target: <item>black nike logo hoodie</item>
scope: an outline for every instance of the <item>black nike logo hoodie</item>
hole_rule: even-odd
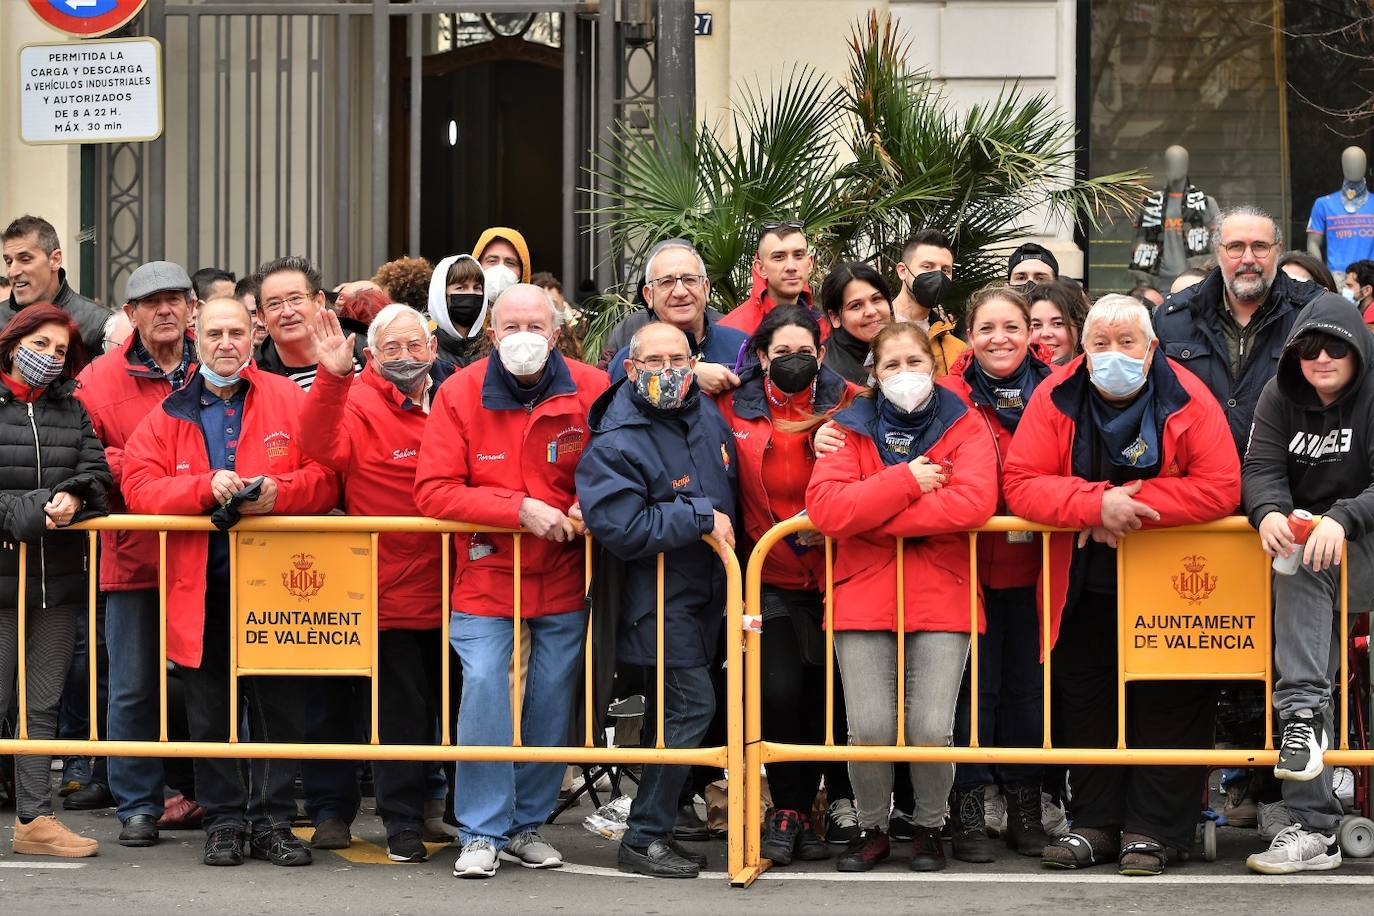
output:
[[[1374,371],[1374,338],[1356,307],[1337,294],[1324,293],[1304,308],[1296,320],[1283,351],[1276,376],[1266,384],[1258,401],[1242,471],[1242,506],[1256,528],[1270,511],[1286,515],[1295,508],[1330,517],[1341,524],[1352,541],[1374,530]],[[1323,405],[1315,389],[1304,377],[1295,342],[1304,334],[1316,331],[1347,342],[1357,363],[1354,377],[1332,404]]]

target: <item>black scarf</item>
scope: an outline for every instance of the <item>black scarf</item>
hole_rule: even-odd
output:
[[[1094,388],[1089,392],[1088,397],[1092,420],[1099,438],[1111,462],[1117,466],[1142,469],[1156,466],[1160,459],[1160,437],[1155,418],[1153,381],[1151,379],[1134,401],[1123,407],[1108,404]]]
[[[877,414],[874,433],[874,442],[885,465],[905,463],[925,453],[946,432],[946,424],[937,421],[938,407],[942,389],[937,385],[926,403],[911,413],[904,412],[890,402],[879,392],[876,396]]]
[[[1167,190],[1156,190],[1149,193],[1137,219],[1137,241],[1134,246],[1128,269],[1158,275],[1161,267],[1164,214]],[[1207,227],[1207,198],[1205,193],[1199,190],[1189,182],[1185,182],[1186,188],[1182,204],[1182,218],[1186,225],[1183,234],[1187,258],[1198,257],[1209,254],[1210,239]]]
[[[989,376],[980,366],[976,358],[971,360],[964,372],[964,379],[971,387],[971,400],[978,405],[992,407],[1000,423],[1010,432],[1015,432],[1025,407],[1037,385],[1050,374],[1051,369],[1033,355],[1028,352],[1019,367],[1006,378],[998,379]]]

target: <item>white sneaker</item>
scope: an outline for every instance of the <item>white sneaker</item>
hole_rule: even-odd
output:
[[[499,866],[498,856],[495,847],[489,839],[482,837],[469,840],[463,847],[460,855],[454,864],[453,875],[460,878],[488,878],[494,876]]]
[[[985,828],[990,836],[997,837],[1005,833],[1007,826],[1007,815],[1006,800],[996,785],[988,785],[984,791],[984,812]]]
[[[1348,813],[1355,813],[1355,779],[1354,774],[1350,769],[1343,767],[1338,767],[1333,770],[1333,790],[1344,811]]]
[[[1258,826],[1261,837],[1265,839],[1273,839],[1286,828],[1291,827],[1294,823],[1292,816],[1283,801],[1271,803],[1261,803],[1258,807]]]
[[[1273,840],[1267,851],[1247,857],[1247,865],[1252,871],[1263,874],[1281,875],[1304,871],[1322,871],[1337,869],[1342,863],[1341,851],[1334,835],[1330,836],[1304,830],[1300,825],[1292,825],[1281,831]]]
[[[500,852],[500,859],[517,863],[527,868],[560,868],[564,863],[559,851],[544,840],[537,831],[530,830],[519,834]]]
[[[1069,827],[1063,807],[1057,803],[1049,793],[1041,792],[1042,826],[1048,836],[1056,838],[1066,835],[1069,831]]]

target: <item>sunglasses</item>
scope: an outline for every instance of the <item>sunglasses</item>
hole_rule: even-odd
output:
[[[804,223],[798,220],[788,220],[784,221],[767,221],[760,224],[759,233],[760,240],[767,235],[771,233],[777,233],[781,230],[796,231],[800,232],[804,230]]]
[[[1323,334],[1312,334],[1303,337],[1297,343],[1296,347],[1299,357],[1304,360],[1316,360],[1324,350],[1328,357],[1334,360],[1338,360],[1347,356],[1350,351],[1350,345],[1345,341]]]

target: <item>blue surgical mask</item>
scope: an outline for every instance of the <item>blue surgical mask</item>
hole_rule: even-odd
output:
[[[246,362],[236,370],[232,376],[224,376],[217,373],[202,361],[199,365],[199,373],[211,384],[220,388],[226,388],[235,384],[240,381],[242,369],[246,366]]]
[[[1349,302],[1355,303],[1357,299],[1355,292],[1348,287],[1342,287],[1342,294]]]
[[[1105,396],[1117,399],[1128,397],[1139,391],[1145,384],[1145,358],[1137,359],[1118,351],[1110,350],[1090,354],[1088,358],[1090,362],[1090,377],[1093,384]]]

